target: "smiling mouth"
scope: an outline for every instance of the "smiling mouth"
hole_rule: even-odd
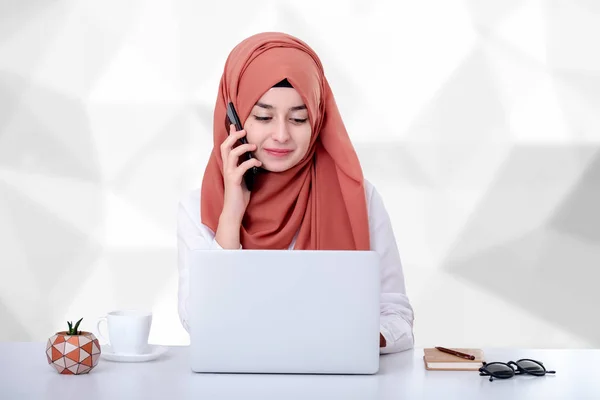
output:
[[[289,155],[292,151],[293,150],[274,149],[265,149],[265,153],[266,152],[271,155],[277,157],[283,157]]]

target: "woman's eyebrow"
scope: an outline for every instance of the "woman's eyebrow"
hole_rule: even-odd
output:
[[[269,109],[270,110],[276,108],[272,105],[266,104],[261,102],[257,102],[256,105],[257,106],[265,109]],[[290,111],[294,111],[307,109],[306,105],[303,104],[303,105],[291,107],[290,110]]]

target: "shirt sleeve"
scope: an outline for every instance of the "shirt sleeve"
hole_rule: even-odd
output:
[[[397,245],[388,213],[381,197],[375,188],[369,185],[368,191],[369,217],[372,250],[376,251],[380,255],[381,281],[380,330],[386,341],[386,346],[380,349],[381,354],[398,352],[414,348],[413,322],[414,316],[412,307],[406,293],[403,269]]]
[[[199,196],[195,196],[192,192],[192,195],[183,199],[179,202],[177,213],[178,286],[178,310],[180,321],[185,330],[189,333],[189,320],[188,316],[189,294],[189,254],[191,250],[198,249],[221,249],[214,237],[212,231],[200,223]],[[198,200],[197,204],[194,200]]]
[[[189,325],[189,255],[190,251],[197,249],[218,250],[223,249],[215,239],[215,233],[210,229],[201,223],[200,210],[200,200],[199,189],[192,192],[179,202],[177,213],[177,236],[178,268],[178,311],[181,324],[188,333],[190,332]]]

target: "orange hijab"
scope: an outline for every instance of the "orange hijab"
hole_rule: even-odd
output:
[[[214,146],[204,173],[201,190],[201,222],[216,232],[224,200],[223,165],[219,147],[228,135],[228,123],[226,115],[226,105],[229,99],[233,102],[243,125],[251,110],[260,97],[275,84],[286,78],[299,93],[307,107],[312,135],[310,145],[306,155],[298,164],[286,171],[276,173],[265,171],[258,175],[241,225],[240,238],[243,249],[287,249],[298,231],[295,249],[316,250],[370,250],[368,218],[362,169],[339,112],[331,89],[324,75],[322,64],[315,52],[301,40],[284,33],[266,32],[251,36],[237,45],[226,60],[214,112]]]

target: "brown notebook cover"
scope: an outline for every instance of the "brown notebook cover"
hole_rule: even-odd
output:
[[[463,353],[470,354],[475,356],[475,360],[470,360],[462,358],[446,353],[434,348],[425,348],[423,357],[426,370],[443,370],[476,371],[481,367],[484,360],[483,350],[479,349],[461,348],[450,348],[451,350],[455,350]]]

